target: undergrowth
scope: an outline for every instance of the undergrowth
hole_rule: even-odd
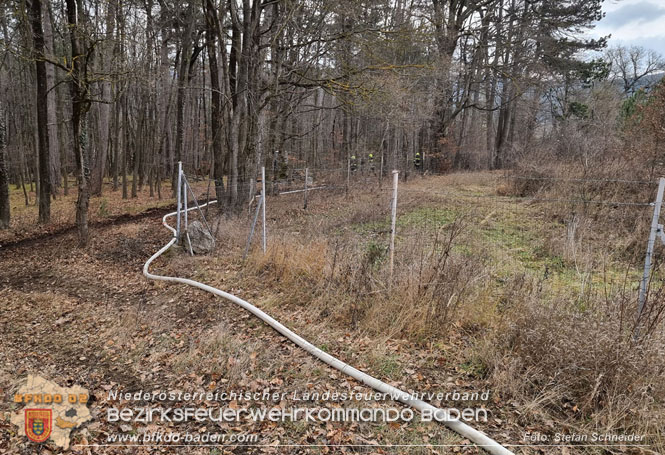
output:
[[[376,339],[396,338],[412,340],[421,349],[435,349],[439,342],[455,347],[459,365],[469,376],[489,381],[495,391],[519,404],[525,424],[533,421],[555,419],[571,428],[656,434],[655,422],[663,421],[665,359],[662,326],[665,300],[661,285],[654,285],[642,322],[640,337],[635,337],[636,280],[640,276],[635,266],[594,233],[602,219],[583,212],[559,220],[563,212],[513,205],[502,211],[494,207],[473,211],[467,202],[434,207],[429,201],[407,200],[398,219],[394,274],[390,277],[389,228],[385,216],[373,202],[361,206],[346,226],[337,219],[310,218],[302,221],[317,226],[317,233],[304,236],[281,232],[275,234],[265,255],[256,249],[246,264],[246,270],[281,295],[281,303],[296,306],[343,329],[360,332]],[[378,374],[393,377],[398,373],[385,358],[373,365]],[[577,217],[575,228],[571,228],[572,217]]]

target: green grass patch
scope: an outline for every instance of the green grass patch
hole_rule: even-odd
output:
[[[411,227],[437,229],[453,222],[458,215],[455,211],[445,208],[422,207],[415,210],[408,212],[397,218],[397,227]]]
[[[453,210],[445,208],[421,207],[414,210],[400,214],[398,213],[396,224],[398,235],[400,229],[414,228],[434,230],[449,224],[453,222],[459,214]],[[390,217],[386,215],[385,219],[357,224],[353,227],[353,231],[363,234],[373,232],[390,232]]]

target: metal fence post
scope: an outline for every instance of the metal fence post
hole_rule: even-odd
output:
[[[177,210],[176,233],[176,243],[179,243],[180,239],[181,227],[181,199],[182,177],[182,163],[180,160],[178,163],[177,194]]]
[[[187,183],[186,178],[184,172],[181,175],[181,182],[182,196],[184,208],[184,232],[187,243],[188,248],[190,255],[194,255],[190,236],[188,230],[188,204]]]
[[[183,185],[183,179],[184,175],[181,175],[181,182],[180,187],[181,185],[182,196],[181,196],[183,203],[184,228],[186,234],[187,233],[188,225],[188,199],[185,185]]]
[[[641,281],[638,306],[636,318],[638,326],[644,309],[649,282],[652,260],[656,237],[662,227],[659,223],[660,214],[665,190],[665,178],[660,178],[656,200],[654,206],[652,221],[647,247],[643,276]]]
[[[251,224],[250,232],[248,236],[246,247],[243,256],[243,261],[245,260],[248,254],[255,229],[256,224],[258,219],[259,212],[264,202],[265,195],[261,194],[259,201],[257,205],[252,225]]]
[[[393,194],[391,204],[391,223],[390,246],[390,281],[389,286],[392,287],[393,276],[394,270],[394,248],[395,240],[396,222],[398,185],[399,175],[399,170],[392,170],[393,178]]]
[[[267,243],[266,239],[267,235],[266,218],[266,207],[265,176],[265,167],[261,167],[262,185],[262,196],[263,200],[262,209],[262,213],[263,235],[263,252],[265,253],[267,249]]]

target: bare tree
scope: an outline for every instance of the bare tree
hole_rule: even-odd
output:
[[[645,81],[650,76],[665,71],[665,59],[659,54],[653,50],[638,46],[624,47],[626,46],[618,46],[608,49],[605,55],[606,60],[611,64],[611,80],[621,84],[623,92],[628,95],[633,94]]]
[[[4,111],[2,103],[0,101],[0,229],[5,229],[9,227],[10,223],[10,210],[9,187],[9,178],[7,158],[6,147],[6,128],[5,119],[6,115]]]
[[[84,132],[82,130],[90,105],[90,101],[88,96],[89,82],[87,78],[87,63],[88,51],[80,22],[83,20],[85,12],[79,9],[76,0],[66,0],[67,19],[69,31],[71,50],[71,68],[70,91],[72,116],[71,120],[73,136],[72,140],[77,169],[78,195],[76,207],[76,222],[79,233],[79,245],[86,246],[89,240],[88,212],[90,193],[89,181],[90,177],[89,160],[85,149],[86,141],[82,141]]]
[[[211,88],[211,126],[213,158],[214,164],[213,174],[215,181],[215,190],[218,201],[224,201],[224,183],[223,179],[226,166],[226,157],[223,150],[222,123],[222,94],[220,82],[217,47],[218,43],[221,42],[221,35],[217,10],[212,0],[204,0],[205,4],[206,22],[206,44],[209,61]]]
[[[60,183],[60,148],[58,131],[56,77],[56,66],[47,63],[46,68],[46,77],[48,90],[46,107],[47,109],[48,129],[49,143],[49,171],[51,192],[54,197],[57,194]],[[55,52],[52,25],[52,18],[49,2],[42,3],[43,26],[46,55],[53,56]]]
[[[37,126],[39,175],[39,221],[47,224],[50,220],[50,202],[51,192],[50,185],[49,136],[47,102],[47,76],[45,58],[45,43],[42,22],[42,7],[41,0],[31,0],[30,19],[32,29],[34,49],[34,56],[36,71]]]
[[[36,0],[41,6],[46,57],[39,59],[39,40],[33,40],[33,15],[21,14],[21,8],[0,9],[0,36],[7,51],[0,62],[0,100],[7,112],[17,113],[7,119],[6,149],[7,179],[23,191],[28,205],[31,188],[48,189],[39,182],[50,174],[53,183],[75,161],[79,188],[77,219],[82,245],[87,242],[88,198],[100,194],[104,179],[112,176],[114,190],[122,186],[122,198],[139,196],[147,180],[151,196],[162,197],[161,184],[175,175],[176,161],[183,161],[187,172],[212,173],[220,208],[227,213],[238,212],[253,195],[256,175],[263,164],[274,182],[285,172],[272,166],[278,149],[285,168],[314,166],[344,169],[351,154],[366,162],[370,153],[385,165],[400,168],[405,178],[419,152],[431,171],[444,172],[454,168],[508,168],[543,144],[548,134],[563,134],[562,123],[582,120],[589,89],[585,82],[592,62],[580,60],[581,51],[601,49],[603,40],[589,40],[579,33],[601,17],[601,0],[569,0],[563,3],[546,0],[338,0],[332,9],[329,1],[257,0],[147,0],[136,2],[89,0],[65,1],[65,17],[55,6],[49,15],[49,0]],[[609,53],[619,64],[612,75],[630,92],[643,83],[662,63],[653,53]],[[34,92],[35,70],[47,59],[46,104]],[[43,172],[39,133],[47,131],[50,168]],[[47,104],[47,129],[40,127],[37,110]],[[58,85],[67,80],[71,102]],[[8,0],[23,7],[31,2]]]

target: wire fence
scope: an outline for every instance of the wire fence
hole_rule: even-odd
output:
[[[435,175],[411,174],[406,182],[375,172],[354,172],[347,169],[304,169],[286,174],[269,174],[238,185],[238,190],[252,195],[247,210],[245,258],[252,246],[257,247],[286,239],[319,239],[360,256],[376,254],[387,259],[386,275],[377,286],[389,290],[394,274],[415,273],[418,261],[454,243],[450,253],[463,258],[479,271],[473,279],[512,283],[516,286],[544,286],[550,291],[544,299],[553,301],[560,297],[586,300],[628,289],[643,300],[653,276],[660,283],[661,270],[644,267],[645,248],[649,239],[648,263],[654,252],[652,216],[657,203],[655,182],[623,179],[602,179],[550,178],[485,174]],[[253,240],[252,234],[261,228],[264,241]],[[211,198],[209,189],[204,199],[199,186],[198,198],[205,202]],[[376,292],[364,290],[358,295]],[[262,209],[264,216],[260,222],[259,214]]]
[[[638,239],[648,225],[653,204],[650,192],[656,182],[620,179],[564,179],[518,176],[494,176],[492,182],[480,181],[466,186],[437,181],[438,176],[412,173],[408,181],[399,183],[396,233],[398,246],[403,238],[435,236],[437,230],[458,219],[465,219],[474,248],[483,246],[481,256],[504,261],[517,259],[524,263],[540,264],[549,269],[548,264],[571,262],[578,265],[583,255],[602,256],[612,260],[620,257],[639,258],[646,239]],[[379,238],[390,234],[389,222],[392,200],[392,181],[378,172],[351,172],[347,169],[295,168],[288,173],[272,174],[266,170],[266,189],[270,214],[270,202],[285,197],[285,204],[304,207],[315,203],[318,194],[337,194],[339,203],[350,204],[348,197],[369,196],[377,206],[367,222],[351,223],[351,228],[366,234],[367,238]],[[580,185],[610,184],[640,187],[640,191],[628,191],[630,199],[602,199],[603,194],[596,191],[578,191]],[[501,192],[500,185],[514,180],[547,183],[532,190],[530,195]],[[260,196],[260,177],[237,184],[237,192],[251,193],[254,200]],[[551,257],[542,256],[550,250],[559,252]],[[213,188],[205,198],[215,197]]]

